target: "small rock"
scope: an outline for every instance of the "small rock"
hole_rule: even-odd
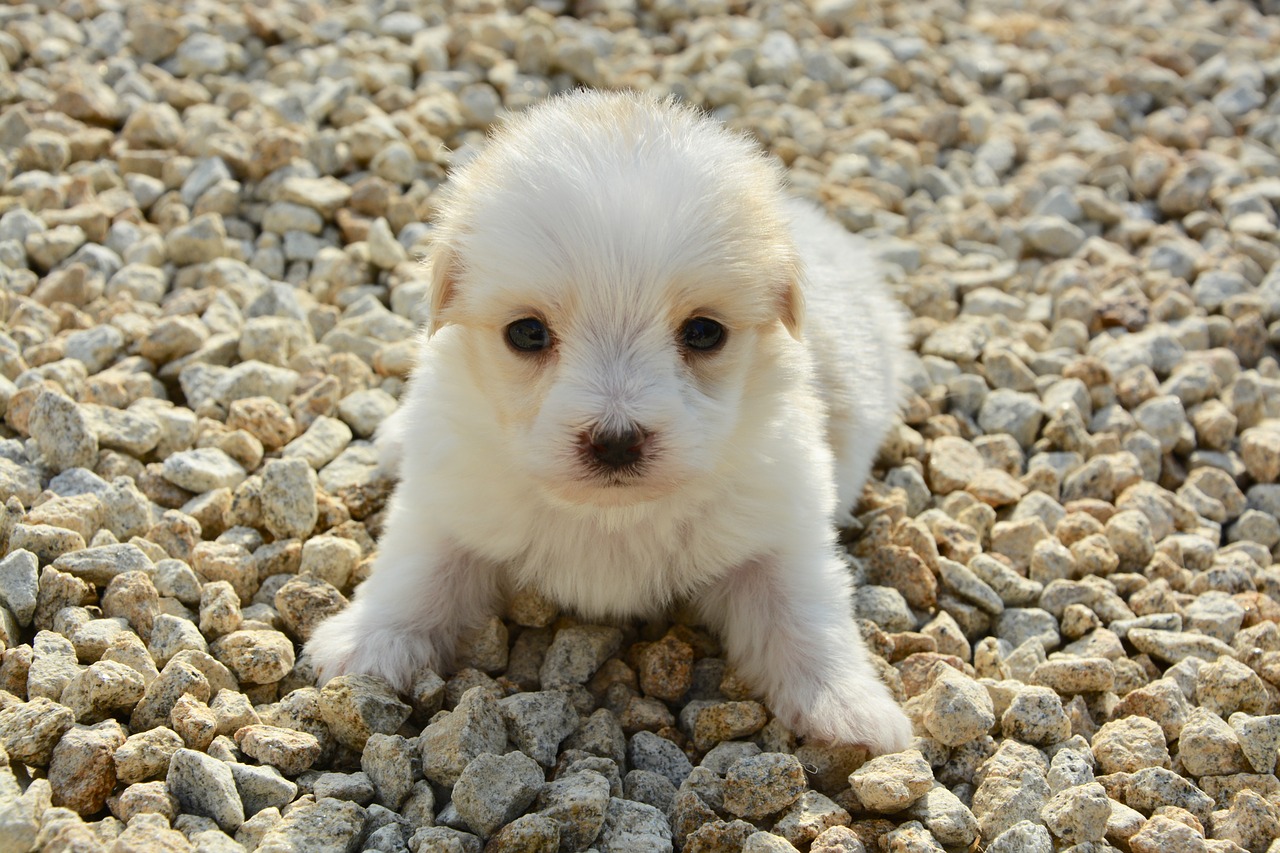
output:
[[[366,675],[343,675],[328,681],[321,690],[320,711],[326,723],[338,741],[357,751],[362,751],[370,735],[375,733],[394,734],[413,712],[410,706],[400,701],[389,684],[379,677]]]
[[[183,811],[213,819],[224,832],[234,833],[245,820],[244,810],[230,766],[216,759],[195,751],[183,748],[176,751],[171,758],[166,780],[169,791],[176,797]]]
[[[850,775],[849,782],[860,803],[871,812],[894,813],[904,810],[930,790],[933,784],[933,770],[917,750],[907,750],[900,753],[881,756],[871,759]]]
[[[544,783],[543,772],[539,764],[518,751],[501,756],[486,753],[476,756],[463,770],[453,788],[453,802],[463,820],[482,837],[489,837],[499,828],[520,816],[541,790]]]
[[[561,849],[576,850],[585,848],[601,832],[610,800],[610,786],[608,780],[597,772],[587,770],[567,775],[546,784],[534,803],[538,814],[554,820],[559,828]]]
[[[506,729],[498,706],[483,688],[476,687],[467,691],[452,712],[428,726],[419,737],[423,773],[432,781],[441,785],[453,785],[467,765],[477,756],[483,753],[499,755],[506,753],[507,738]]]
[[[315,736],[307,732],[270,725],[260,724],[247,726],[238,730],[235,734],[236,743],[246,755],[260,762],[274,766],[287,776],[296,776],[309,769],[321,754],[321,745]]]

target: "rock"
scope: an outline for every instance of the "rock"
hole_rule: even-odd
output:
[[[263,525],[277,539],[306,537],[315,526],[318,517],[317,496],[318,483],[313,468],[302,458],[267,460],[262,471],[262,484],[260,496]]]
[[[311,767],[321,753],[321,745],[315,736],[307,732],[270,725],[260,724],[243,727],[235,732],[235,741],[246,755],[260,762],[274,766],[287,776],[297,776]]]
[[[74,402],[67,398],[51,391],[44,391],[38,396],[30,414],[30,433],[34,438],[45,463],[58,472],[74,468],[92,468],[98,457],[98,438]]]
[[[500,699],[498,705],[506,723],[508,735],[515,746],[544,767],[554,767],[561,742],[579,727],[578,716],[566,694],[556,691],[544,691],[532,693],[522,693]]]
[[[361,769],[369,778],[375,788],[377,801],[387,808],[398,811],[413,789],[413,764],[415,756],[413,747],[407,739],[398,735],[374,732],[368,737],[361,758]]]
[[[583,684],[591,677],[604,661],[618,650],[622,641],[622,633],[618,628],[586,625],[580,625],[562,629],[557,632],[544,658],[540,673],[540,682],[545,690],[577,684]]]
[[[301,850],[352,850],[357,848],[365,828],[368,815],[365,809],[352,802],[330,798],[318,800],[314,803],[302,802],[288,811],[279,822],[264,834],[255,849],[259,853],[294,853]]]
[[[8,754],[11,760],[38,767],[48,766],[55,746],[74,723],[73,712],[46,698],[33,698],[30,702],[10,704],[0,710],[0,744]]]
[[[350,428],[340,420],[324,416],[316,418],[303,434],[286,445],[281,452],[284,459],[296,458],[304,460],[314,469],[318,470],[334,460],[351,441],[353,436]]]
[[[453,802],[463,820],[480,836],[486,838],[494,834],[496,830],[520,816],[540,792],[544,783],[543,772],[539,764],[518,751],[502,756],[484,753],[471,760],[463,770],[454,786]]]
[[[130,713],[144,695],[145,685],[142,675],[130,667],[123,664],[109,661],[99,661],[92,664],[73,678],[62,691],[61,702],[75,713],[77,722],[88,724],[100,722],[113,715]]]
[[[963,489],[986,467],[980,453],[968,442],[955,436],[939,436],[931,445],[928,468],[928,479],[931,489],[938,494],[944,494]]]
[[[930,735],[945,745],[958,746],[988,732],[995,723],[994,709],[989,694],[978,683],[949,667],[939,667],[928,691],[924,695],[924,724]]]
[[[679,747],[670,741],[647,731],[640,731],[631,737],[627,749],[627,759],[630,766],[637,769],[647,770],[661,774],[676,786],[680,786],[692,770],[692,765]]]
[[[802,766],[794,756],[778,753],[764,753],[757,755],[744,757],[732,765],[726,774],[724,786],[724,807],[731,815],[747,818],[760,818],[780,811],[793,803],[803,792],[807,785]]]
[[[223,450],[211,446],[174,453],[165,459],[162,472],[165,479],[177,486],[198,494],[220,488],[234,488],[246,478],[246,471]]]
[[[1236,734],[1226,722],[1209,710],[1195,706],[1190,712],[1180,734],[1178,755],[1186,772],[1193,776],[1220,775],[1245,772],[1249,769]]]
[[[610,800],[610,785],[603,775],[589,770],[567,775],[546,784],[534,803],[537,813],[556,822],[559,829],[561,849],[581,850],[600,834]]]
[[[946,846],[968,847],[979,837],[979,826],[977,820],[967,806],[952,792],[940,784],[936,785],[907,809],[906,814],[922,823],[939,842]]]
[[[9,552],[0,562],[0,605],[8,609],[13,614],[19,625],[30,626],[35,613],[39,588],[38,560],[34,554],[29,551],[20,549]]]
[[[349,773],[325,772],[313,780],[312,787],[313,794],[317,799],[330,798],[353,801],[363,805],[370,805],[376,793],[371,780],[363,772]]]
[[[169,728],[158,727],[130,735],[115,751],[114,758],[117,776],[121,782],[136,783],[166,775],[172,755],[184,746],[182,738]]]
[[[654,807],[645,804],[632,802],[615,797],[610,799],[603,825],[595,845],[603,853],[642,853],[646,851],[669,851],[673,849],[670,828],[664,815]]]
[[[1111,812],[1109,801],[1104,787],[1097,782],[1068,788],[1054,796],[1042,809],[1041,814],[1046,825],[1054,835],[1064,843],[1073,844],[1101,841],[1106,833]]]
[[[998,840],[998,836],[1024,821],[1041,822],[1040,811],[1050,798],[1050,789],[1047,781],[1043,755],[1034,748],[1012,740],[1006,740],[980,767],[972,802],[972,810],[979,823],[982,836]],[[1021,848],[1007,847],[1010,851]]]
[[[169,259],[179,265],[188,265],[208,262],[224,255],[227,233],[221,216],[216,213],[208,213],[193,218],[189,223],[175,227],[165,236],[165,246]]]
[[[412,711],[410,706],[400,701],[389,684],[379,677],[366,675],[343,675],[328,681],[321,690],[320,710],[325,722],[339,742],[357,751],[362,751],[369,737],[374,733],[394,734],[407,719]]]
[[[904,810],[930,790],[933,784],[933,771],[917,750],[907,750],[900,753],[881,756],[871,759],[850,775],[849,782],[860,803],[871,812],[894,813]]]
[[[297,795],[298,786],[284,777],[273,767],[231,763],[229,766],[247,818],[265,809],[271,808],[282,809],[294,800]]]
[[[1041,745],[1049,745],[1063,741],[1071,735],[1071,724],[1064,711],[1060,697],[1049,688],[1039,687],[1023,687],[1016,695],[1001,719],[1001,727],[1006,737],[1015,738],[1026,743]]]
[[[488,842],[485,849],[489,853],[556,853],[560,848],[560,837],[559,824],[554,820],[539,814],[530,814],[518,818],[499,830]]]
[[[210,647],[211,654],[232,671],[239,680],[255,684],[268,684],[276,682],[283,678],[292,670],[295,661],[292,642],[281,632],[270,630],[238,630],[219,638]]]
[[[1169,767],[1171,763],[1164,733],[1156,722],[1136,715],[1121,718],[1104,724],[1093,736],[1091,747],[1101,773],[1135,772],[1141,768],[1150,766]]]
[[[498,706],[483,688],[472,688],[465,693],[453,711],[425,728],[419,738],[423,772],[429,780],[441,785],[454,785],[467,765],[477,756],[483,753],[499,755],[506,753],[507,735],[505,726]]]
[[[996,389],[986,396],[978,416],[978,423],[986,434],[1004,433],[1013,436],[1023,448],[1027,448],[1036,440],[1045,414],[1039,399],[1033,395],[1008,389]]]
[[[287,581],[276,591],[273,601],[276,610],[287,631],[303,642],[309,639],[316,626],[326,618],[340,612],[347,606],[347,600],[334,586],[319,578],[308,576],[298,576]]]
[[[169,791],[176,797],[183,811],[213,819],[224,832],[233,833],[244,822],[245,812],[230,768],[226,763],[186,748],[176,751],[171,758],[166,780]]]
[[[811,842],[823,832],[833,826],[848,825],[850,818],[849,813],[827,797],[815,791],[806,791],[795,800],[773,827],[773,831],[782,836],[791,844],[798,847]]]

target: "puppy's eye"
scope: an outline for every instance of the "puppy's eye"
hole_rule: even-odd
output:
[[[516,349],[523,352],[537,352],[545,349],[551,345],[551,335],[545,324],[537,318],[524,318],[511,323],[506,330],[507,337],[512,346]]]
[[[725,331],[722,325],[713,320],[703,317],[694,317],[684,323],[680,331],[680,338],[684,345],[692,350],[704,352],[712,351],[722,346],[725,336]]]

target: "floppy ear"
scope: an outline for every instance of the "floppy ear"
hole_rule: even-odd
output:
[[[429,336],[433,335],[443,326],[448,323],[447,310],[454,293],[457,263],[455,255],[448,246],[440,245],[432,251],[429,262],[431,266],[431,280],[428,295],[429,306],[427,330]]]
[[[805,308],[804,297],[799,282],[799,271],[790,277],[782,284],[777,293],[779,316],[784,326],[791,336],[797,340],[801,339]]]

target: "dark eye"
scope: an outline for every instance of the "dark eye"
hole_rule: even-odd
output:
[[[690,349],[703,352],[715,350],[722,344],[725,336],[725,331],[722,325],[713,320],[702,317],[695,317],[685,322],[680,331],[680,336],[684,345]]]
[[[542,321],[536,318],[524,318],[511,323],[506,330],[507,337],[512,346],[516,349],[523,352],[537,352],[545,349],[551,345],[551,336],[548,329]]]

